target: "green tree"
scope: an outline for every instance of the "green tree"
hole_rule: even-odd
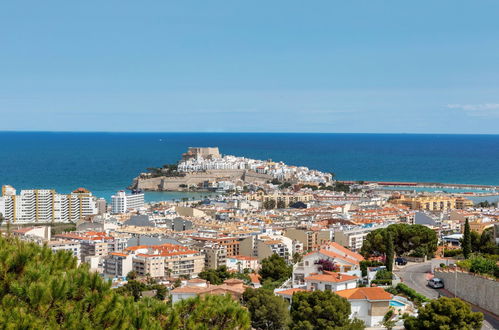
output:
[[[288,308],[288,304],[282,297],[274,295],[273,291],[264,289],[257,289],[247,288],[243,295],[243,303],[249,310],[251,317],[251,324],[254,329],[270,329],[274,330],[287,329],[290,322],[290,317]]]
[[[1,212],[0,213],[0,237],[2,234],[2,230],[1,225],[2,227],[4,220],[5,222],[5,218]]]
[[[292,257],[292,261],[294,265],[295,264],[302,261],[303,257],[299,252],[295,252]]]
[[[226,280],[230,278],[234,278],[241,279],[247,283],[251,282],[248,274],[244,273],[233,272],[229,272],[226,266],[224,265],[219,267],[216,269],[207,269],[199,273],[198,277],[207,280],[211,284],[216,285],[220,285]]]
[[[128,280],[135,280],[137,277],[138,276],[137,272],[132,270],[133,271],[128,272],[127,277]]]
[[[263,207],[268,210],[273,209],[276,207],[276,201],[272,199],[270,199],[268,200],[263,203]]]
[[[467,259],[469,258],[472,251],[471,238],[470,227],[468,219],[466,219],[464,229],[464,233],[462,241],[462,247],[464,258]]]
[[[393,238],[391,232],[388,231],[386,237],[387,235],[387,240],[386,245],[387,243],[386,254],[385,265],[387,270],[390,272],[393,270],[394,258],[394,247]]]
[[[170,321],[171,328],[178,329],[212,329],[216,330],[235,329],[250,329],[251,320],[248,310],[232,299],[230,295],[205,295],[207,296],[193,298],[182,300],[173,306],[173,312]]]
[[[273,282],[283,282],[287,280],[292,274],[292,266],[288,265],[284,259],[276,254],[275,254],[262,260],[261,267],[259,271],[262,281],[266,281],[269,280]]]
[[[393,319],[394,313],[394,312],[391,308],[384,316],[382,323],[382,324],[387,330],[391,330],[395,327],[396,323],[397,322]]]
[[[292,329],[300,330],[305,329],[309,330],[330,329],[364,329],[364,323],[358,320],[350,320],[351,309],[350,304],[346,299],[341,297],[330,291],[314,291],[312,292],[298,292],[293,295],[291,307]]]
[[[482,233],[480,237],[479,250],[479,251],[483,253],[494,254],[496,255],[499,254],[499,246],[495,241],[494,232],[494,228],[486,228]]]
[[[144,291],[148,289],[146,284],[143,283],[136,280],[129,280],[126,284],[117,289],[116,291],[120,293],[120,294],[132,296],[134,299],[134,301],[138,301],[141,297],[142,295],[142,291]]]
[[[387,233],[390,232],[393,239],[395,253],[400,256],[405,254],[416,253],[430,257],[434,254],[437,248],[438,239],[434,230],[422,225],[412,225],[402,223],[398,224],[392,224],[385,228],[381,228],[373,231],[367,235],[362,247],[361,252],[364,256],[380,256],[385,254],[387,250]]]
[[[168,290],[167,290],[166,286],[159,284],[155,286],[156,294],[154,298],[155,298],[162,301],[166,299]]]
[[[277,208],[281,209],[284,208],[285,208],[285,202],[283,200],[279,200],[277,203]]]
[[[404,323],[404,327],[409,330],[426,329],[447,329],[452,330],[477,329],[481,329],[484,314],[476,312],[472,312],[468,304],[457,298],[452,298],[442,297],[433,301],[419,309],[418,317],[408,317]]]
[[[111,289],[109,282],[102,279],[98,274],[90,272],[87,265],[78,266],[76,259],[70,252],[64,251],[53,253],[48,247],[20,241],[13,237],[0,238],[0,328],[5,329],[156,329],[176,329],[188,323],[190,329],[226,328],[239,329],[249,329],[249,313],[236,302],[229,298],[220,297],[208,302],[192,302],[188,305],[192,313],[184,313],[180,318],[181,308],[174,309],[163,302],[146,297],[136,301],[133,294],[120,294],[119,290]],[[204,308],[208,313],[205,319],[202,313]],[[139,283],[130,285],[141,289]]]
[[[471,231],[470,235],[471,247],[471,251],[474,252],[479,252],[480,250],[480,242],[481,236],[478,232],[474,231]]]

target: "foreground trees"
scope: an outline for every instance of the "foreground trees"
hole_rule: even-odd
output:
[[[418,317],[408,317],[404,323],[404,327],[409,330],[426,329],[447,329],[451,330],[472,329],[481,329],[484,314],[472,312],[468,304],[457,298],[451,298],[443,297],[436,300],[433,300],[425,306],[419,309]]]
[[[273,290],[261,289],[256,289],[247,288],[243,295],[243,302],[250,312],[251,318],[251,326],[256,329],[281,330],[287,329],[290,322],[290,317],[288,309],[288,304],[282,297],[274,295]]]
[[[209,296],[186,301],[172,307],[156,299],[144,298],[135,301],[134,295],[122,295],[110,288],[110,284],[106,282],[96,273],[90,273],[85,265],[77,266],[76,259],[68,252],[53,253],[49,248],[23,242],[13,238],[0,238],[0,326],[9,329],[102,329],[106,328],[121,329],[171,329],[188,328],[205,329],[209,327],[215,329],[249,329],[250,324],[248,311],[226,296]]]
[[[298,292],[293,295],[291,310],[291,316],[293,321],[292,325],[292,329],[300,330],[339,329],[352,329],[350,330],[364,329],[364,323],[357,319],[353,320],[348,319],[351,312],[350,304],[345,298],[341,297],[330,291],[314,291],[312,292]]]
[[[428,227],[421,225],[397,224],[393,224],[387,227],[375,230],[368,234],[360,252],[365,256],[378,255],[385,255],[389,250],[388,242],[393,242],[395,253],[399,256],[406,254],[423,257],[424,256],[432,257],[436,250],[438,241],[436,233]],[[390,240],[388,236],[390,232],[392,240]]]
[[[292,266],[288,265],[284,259],[276,254],[275,254],[262,260],[261,267],[259,271],[259,275],[261,276],[262,282],[275,282],[279,285],[291,277],[292,273]]]

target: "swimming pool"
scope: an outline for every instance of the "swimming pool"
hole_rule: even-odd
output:
[[[402,307],[406,305],[398,301],[394,300],[390,300],[390,306],[398,307]]]

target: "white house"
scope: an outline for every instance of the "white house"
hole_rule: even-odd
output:
[[[359,277],[345,274],[330,272],[326,272],[323,274],[313,274],[309,276],[305,277],[305,281],[307,290],[312,291],[318,290],[323,291],[337,291],[356,288]]]
[[[226,260],[226,265],[229,271],[230,270],[234,270],[239,272],[243,272],[244,269],[251,269],[257,272],[259,263],[258,262],[258,258],[254,257],[246,256],[234,256],[232,257],[227,257]]]
[[[335,264],[338,268],[339,272],[360,276],[360,272],[359,259],[349,255],[343,251],[340,253],[334,252],[337,251],[333,248],[330,250],[323,248],[319,250],[309,253],[304,256],[302,261],[294,265],[292,277],[293,277],[293,286],[302,286],[306,283],[304,279],[312,274],[320,273],[322,269],[322,265],[318,262],[321,260],[328,260]]]
[[[373,327],[381,325],[384,315],[388,312],[390,305],[390,301],[393,296],[382,288],[378,287],[361,287],[358,288],[343,290],[335,292],[337,294],[347,299],[351,305],[351,313],[350,318],[357,318],[365,322],[366,327]]]

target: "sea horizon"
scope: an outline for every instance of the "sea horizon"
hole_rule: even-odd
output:
[[[0,131],[0,158],[2,162],[0,169],[0,185],[8,184],[18,189],[54,189],[62,193],[67,193],[79,187],[85,187],[96,195],[107,199],[118,190],[126,189],[134,177],[148,168],[170,163],[176,163],[189,146],[218,146],[221,153],[258,159],[270,159],[288,164],[335,173],[338,180],[432,182],[458,184],[499,185],[499,135],[491,134],[342,133],[224,132],[144,132],[84,132]],[[166,196],[171,200],[171,194],[154,194],[154,201]]]

